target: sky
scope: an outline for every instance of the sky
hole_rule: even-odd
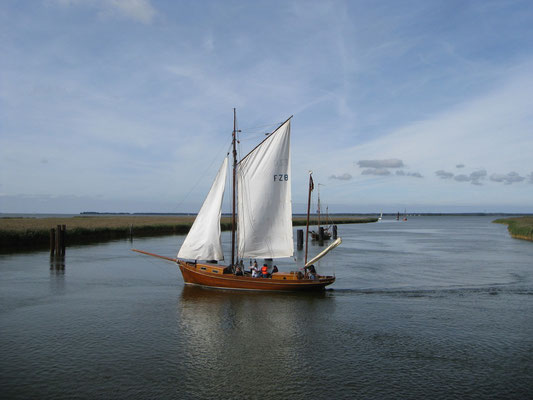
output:
[[[197,212],[230,145],[235,107],[243,155],[292,114],[291,136],[293,212],[305,212],[309,170],[319,185],[322,205],[327,205],[330,213],[355,212],[490,212],[533,213],[533,4],[530,0],[428,1],[289,1],[38,0],[30,1],[4,0],[0,5],[0,213],[159,212]]]

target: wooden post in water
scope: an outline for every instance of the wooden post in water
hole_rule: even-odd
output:
[[[337,225],[333,225],[332,227],[332,231],[333,239],[337,239]]]
[[[324,227],[319,227],[319,241],[323,241],[324,239]]]
[[[50,257],[53,257],[55,259],[59,259],[60,257],[65,255],[66,251],[66,225],[57,225],[56,228],[50,228]]]
[[[55,230],[56,229],[52,228],[50,230],[50,256],[53,256],[55,251]]]
[[[303,249],[303,229],[298,229],[297,232],[297,249],[299,250]]]
[[[62,225],[61,228],[61,254],[64,255],[65,255],[66,245],[66,225]]]
[[[61,253],[61,225],[57,225],[56,227],[55,238],[55,252],[56,256],[59,256]]]

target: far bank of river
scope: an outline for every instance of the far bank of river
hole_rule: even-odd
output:
[[[4,252],[9,250],[34,249],[46,248],[49,244],[50,236],[50,230],[59,225],[66,225],[67,233],[66,245],[92,243],[124,238],[155,236],[175,234],[187,234],[196,216],[141,216],[131,215],[105,216],[86,216],[39,218],[0,218],[0,250]],[[328,221],[329,224],[364,223],[376,222],[378,218],[365,216],[360,217],[354,216],[336,216]],[[221,230],[231,230],[231,218],[224,216],[221,220]],[[293,217],[293,226],[306,226],[306,217]],[[311,218],[310,225],[316,225],[316,218]]]
[[[533,241],[533,217],[529,216],[524,216],[522,217],[517,217],[498,219],[492,222],[497,223],[505,224],[508,226],[508,230],[511,236],[514,238]]]

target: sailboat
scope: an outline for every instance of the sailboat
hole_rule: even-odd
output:
[[[381,212],[379,217],[378,218],[378,222],[381,222],[382,221],[383,213]]]
[[[304,269],[287,272],[276,272],[260,278],[254,277],[243,268],[243,258],[268,259],[292,257],[294,252],[292,220],[290,147],[290,125],[292,116],[280,125],[249,153],[238,162],[236,147],[237,140],[236,113],[234,108],[234,127],[232,135],[233,160],[232,177],[232,238],[231,261],[228,265],[217,264],[224,259],[221,241],[220,219],[228,165],[228,156],[224,159],[210,190],[194,222],[175,259],[165,257],[134,249],[134,251],[176,262],[182,274],[185,284],[216,288],[279,291],[297,291],[322,290],[335,281],[335,276],[325,276],[314,273],[311,265],[341,243],[340,238],[311,260],[307,260],[307,239]],[[307,238],[309,230],[309,204],[308,206]],[[309,191],[309,199],[312,189],[310,184]]]
[[[311,231],[312,239],[315,240],[327,240],[331,239],[331,234],[328,229],[330,227],[321,227],[321,211],[320,192],[319,188],[321,184],[318,184],[317,197],[317,231]],[[327,219],[326,217],[326,221],[327,223]],[[322,233],[321,235],[321,231],[322,229]]]

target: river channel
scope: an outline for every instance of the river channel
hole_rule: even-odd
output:
[[[294,294],[227,291],[185,286],[175,264],[129,251],[132,247],[174,258],[184,236],[154,237],[67,248],[65,259],[51,260],[47,252],[0,254],[0,392],[5,399],[350,399],[462,398],[524,399],[533,396],[533,243],[510,238],[505,226],[491,223],[494,217],[410,217],[408,221],[386,220],[371,224],[338,225],[343,244],[317,264],[319,273],[336,275],[337,281],[323,293]],[[297,250],[294,260],[275,260],[281,271],[302,264],[303,252]],[[323,248],[313,242],[309,254],[317,254]],[[225,232],[222,237],[228,255],[230,235]]]

